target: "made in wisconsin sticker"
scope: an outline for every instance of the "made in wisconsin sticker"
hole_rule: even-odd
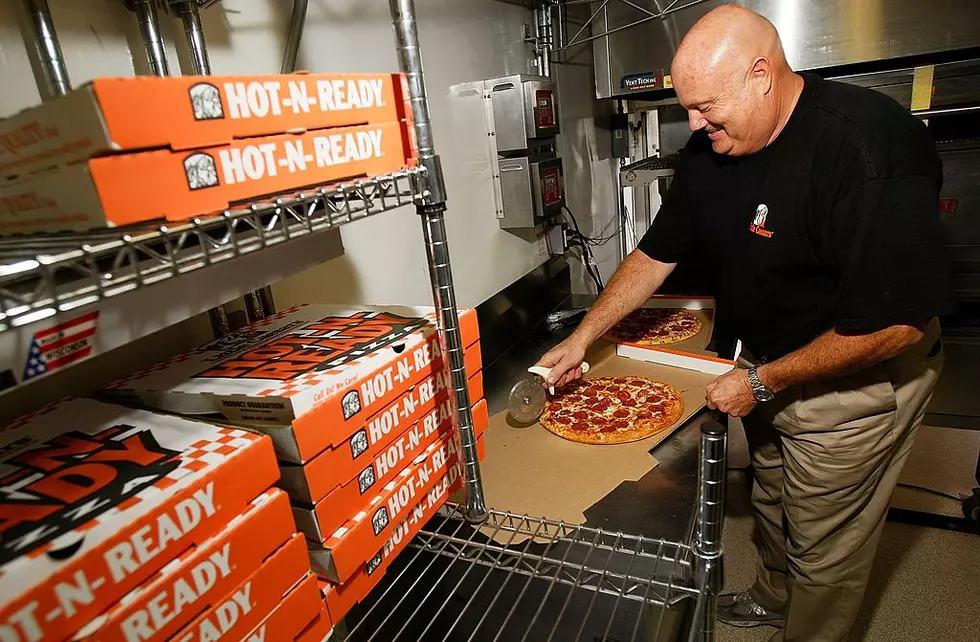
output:
[[[36,332],[33,336],[21,380],[26,381],[50,373],[86,358],[92,354],[94,338],[97,330],[99,312],[96,311]]]

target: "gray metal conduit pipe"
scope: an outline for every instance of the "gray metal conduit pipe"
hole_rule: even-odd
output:
[[[167,59],[164,41],[161,33],[159,20],[154,0],[127,0],[126,6],[136,14],[138,25],[150,70],[153,75],[163,77],[171,75]]]
[[[296,70],[296,63],[305,25],[308,6],[308,0],[294,0],[292,10],[284,53],[281,65],[281,73],[290,73]]]
[[[41,92],[42,98],[46,100],[67,94],[71,89],[71,84],[62,52],[57,37],[47,0],[24,0],[23,4],[27,12],[32,33],[42,69],[44,85]]]

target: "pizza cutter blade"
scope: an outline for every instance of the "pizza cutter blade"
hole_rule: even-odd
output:
[[[508,412],[518,423],[527,424],[535,422],[542,415],[547,397],[545,385],[546,376],[551,372],[547,367],[533,366],[527,369],[530,375],[517,381],[510,392],[508,400]],[[582,367],[583,373],[588,371],[589,367],[587,363],[583,362]],[[554,395],[554,387],[549,387],[547,391]]]

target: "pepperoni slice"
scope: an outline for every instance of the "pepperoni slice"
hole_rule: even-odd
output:
[[[625,391],[620,391],[616,393],[616,397],[623,402],[627,402],[632,399],[631,395]]]
[[[572,417],[578,420],[582,420],[587,419],[588,415],[586,412],[582,411],[576,411],[572,413]]]
[[[558,422],[566,425],[571,423],[571,418],[566,416],[557,416],[553,418]]]
[[[615,410],[613,414],[615,418],[616,417],[622,419],[628,418],[630,416],[630,412],[624,408],[620,408]]]

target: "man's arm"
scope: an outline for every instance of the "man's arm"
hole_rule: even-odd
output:
[[[845,335],[833,330],[827,331],[805,346],[781,358],[761,366],[757,370],[760,381],[774,393],[787,388],[809,382],[827,379],[864,369],[895,356],[922,339],[923,335],[922,326],[896,325],[869,334]],[[708,406],[737,417],[746,416],[757,404],[745,369],[736,369],[711,382],[706,391]]]
[[[779,359],[758,368],[757,372],[763,384],[775,392],[807,382],[826,379],[862,370],[895,356],[922,339],[923,335],[922,326],[896,325],[869,334],[847,335],[831,330],[819,336],[806,346]]]
[[[622,263],[610,280],[604,291],[570,337],[542,357],[538,364],[552,369],[552,385],[562,385],[581,376],[580,366],[586,350],[597,339],[656,292],[677,265],[664,263],[649,257],[641,251],[633,251]]]

